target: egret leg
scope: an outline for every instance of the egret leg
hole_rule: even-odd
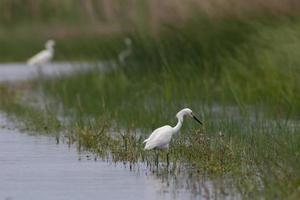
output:
[[[167,152],[167,168],[169,168],[169,152]]]
[[[156,151],[156,161],[155,161],[157,169],[158,169],[159,159],[159,153],[157,149],[156,149],[155,153]]]

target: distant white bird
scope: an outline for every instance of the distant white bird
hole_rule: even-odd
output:
[[[131,55],[132,51],[132,42],[130,38],[125,38],[124,42],[126,47],[125,49],[118,54],[118,57],[119,63],[124,64],[126,59]]]
[[[51,61],[54,55],[54,49],[55,41],[53,40],[48,40],[45,45],[45,49],[35,55],[28,60],[27,63],[29,65],[36,66],[40,66],[45,64]]]
[[[145,140],[144,139],[145,146],[144,150],[159,149],[164,149],[169,147],[169,144],[173,135],[174,134],[178,132],[182,126],[183,121],[183,117],[186,115],[193,118],[194,119],[201,124],[202,124],[202,122],[194,116],[192,110],[188,108],[184,108],[176,114],[178,121],[177,125],[174,127],[172,127],[168,125],[160,127],[153,131],[149,137]]]

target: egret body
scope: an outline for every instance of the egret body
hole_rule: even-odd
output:
[[[55,41],[53,40],[48,40],[45,45],[45,49],[38,53],[32,57],[27,61],[28,64],[34,66],[40,66],[45,64],[51,61],[54,55],[54,49]]]
[[[173,135],[174,134],[178,132],[182,126],[183,120],[185,115],[190,117],[194,119],[199,123],[202,124],[202,122],[194,116],[192,110],[188,108],[184,108],[176,114],[178,121],[176,125],[177,126],[172,127],[168,125],[160,127],[153,131],[149,137],[145,140],[144,139],[145,146],[144,150],[159,149],[163,149],[168,148]]]
[[[124,50],[119,53],[118,58],[119,62],[122,64],[124,64],[126,59],[130,56],[132,52],[132,47],[131,49],[132,42],[130,38],[125,38],[124,42],[126,47]]]

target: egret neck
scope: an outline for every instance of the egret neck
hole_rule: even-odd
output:
[[[51,53],[55,52],[54,51],[54,50],[53,46],[46,46],[46,49]]]
[[[177,118],[178,118],[178,122],[177,122],[176,126],[173,127],[174,133],[180,132],[179,131],[182,126],[183,121],[183,117],[179,112]]]

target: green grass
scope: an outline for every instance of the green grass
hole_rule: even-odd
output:
[[[168,105],[168,113],[174,113],[181,107],[189,105],[195,109],[200,110],[203,104],[211,105],[215,104],[222,105],[238,106],[241,111],[246,111],[248,106],[253,106],[259,110],[267,111],[272,117],[297,117],[300,111],[299,78],[299,60],[297,54],[300,43],[298,31],[300,23],[297,19],[279,18],[276,23],[270,19],[264,20],[260,19],[247,21],[235,19],[229,19],[219,22],[213,22],[205,20],[193,22],[180,29],[169,28],[157,38],[141,33],[132,34],[134,53],[126,66],[122,66],[118,71],[107,74],[88,72],[45,84],[49,92],[53,91],[67,107],[76,107],[81,100],[83,112],[98,114],[107,111],[120,115],[120,119],[128,119],[123,115],[131,115],[136,123],[141,124],[137,119],[147,118],[149,123],[154,119],[149,119]],[[136,116],[125,111],[130,108]],[[159,113],[159,116],[166,117],[163,113]],[[110,45],[115,46],[115,42]],[[102,51],[106,51],[105,47]]]
[[[181,28],[168,27],[161,35],[154,37],[141,33],[132,34],[134,53],[126,65],[120,66],[118,70],[109,72],[89,71],[42,82],[45,93],[63,103],[67,117],[76,114],[72,121],[78,125],[77,133],[83,146],[102,155],[108,151],[113,154],[113,160],[133,162],[150,159],[150,165],[154,165],[153,156],[142,151],[141,141],[155,128],[168,123],[173,126],[176,122],[175,113],[183,107],[190,107],[206,123],[202,128],[187,119],[180,135],[176,136],[170,150],[170,156],[173,163],[186,163],[194,169],[206,174],[211,178],[226,176],[232,177],[235,186],[244,197],[249,199],[263,197],[267,199],[282,198],[295,199],[299,197],[299,158],[300,144],[298,120],[300,111],[299,80],[299,59],[297,53],[300,49],[300,36],[298,32],[300,25],[298,18],[254,19],[248,21],[228,18],[217,22],[204,20],[194,21]],[[117,133],[125,131],[125,135],[111,138],[109,127],[106,132],[100,131],[102,126],[117,128]],[[86,119],[96,119],[96,123],[91,121]],[[162,153],[163,161],[166,155]],[[135,135],[137,129],[140,133]],[[219,135],[220,130],[224,136]]]
[[[289,199],[299,199],[300,164],[299,155],[300,150],[299,117],[300,112],[299,57],[297,53],[300,49],[300,20],[296,17],[267,17],[246,19],[226,18],[215,22],[201,17],[180,28],[168,27],[155,37],[143,32],[130,33],[133,43],[133,54],[126,63],[115,70],[107,72],[96,70],[87,71],[49,80],[38,80],[31,84],[42,88],[46,98],[50,98],[64,105],[63,115],[70,120],[70,124],[64,125],[64,129],[68,130],[69,139],[77,142],[79,149],[86,149],[104,157],[111,156],[114,161],[124,161],[132,164],[141,161],[149,164],[152,169],[155,164],[153,152],[143,152],[142,140],[155,128],[167,123],[173,126],[176,122],[175,115],[182,107],[190,107],[205,122],[202,127],[187,119],[180,134],[175,136],[170,149],[170,160],[175,165],[180,165],[194,173],[204,174],[214,180],[224,177],[229,177],[234,186],[244,198]],[[113,56],[120,47],[120,38],[102,38],[108,43],[99,48],[99,55]],[[11,112],[27,113],[17,106],[21,103],[17,100]],[[167,152],[160,152],[161,162],[165,162]],[[176,177],[176,166],[169,173]],[[43,122],[51,124],[45,118],[39,117]],[[72,47],[72,39],[66,45]],[[85,44],[93,43],[87,39]],[[2,103],[4,108],[10,106]],[[39,122],[35,121],[31,126]]]

